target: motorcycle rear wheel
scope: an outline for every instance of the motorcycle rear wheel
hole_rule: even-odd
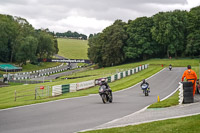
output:
[[[145,90],[145,96],[146,96],[150,95],[148,94],[148,90]]]
[[[111,92],[110,91],[108,98],[109,96],[109,102],[112,103],[113,99]]]

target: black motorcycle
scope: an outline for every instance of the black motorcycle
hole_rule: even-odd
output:
[[[99,95],[101,96],[103,103],[107,103],[108,102],[112,103],[113,97],[112,96],[112,92],[111,91],[107,89],[105,85],[103,85],[99,87]]]
[[[143,91],[143,93],[146,95],[144,96],[148,96],[150,91],[149,92],[149,88],[148,84],[143,84],[141,87]]]

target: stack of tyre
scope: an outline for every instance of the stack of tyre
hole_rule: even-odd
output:
[[[194,102],[193,91],[193,86],[192,82],[183,82],[183,103],[193,103]]]

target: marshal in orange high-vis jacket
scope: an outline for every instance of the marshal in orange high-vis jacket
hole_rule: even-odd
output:
[[[182,76],[182,80],[183,82],[185,77],[187,80],[188,81],[193,83],[193,97],[195,94],[196,88],[197,74],[196,75],[195,71],[191,70],[191,66],[189,65],[187,66],[188,70],[185,70]]]

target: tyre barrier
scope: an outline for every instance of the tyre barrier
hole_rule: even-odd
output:
[[[192,82],[183,82],[183,103],[187,104],[188,103],[193,103],[194,101],[193,90],[193,86]]]

